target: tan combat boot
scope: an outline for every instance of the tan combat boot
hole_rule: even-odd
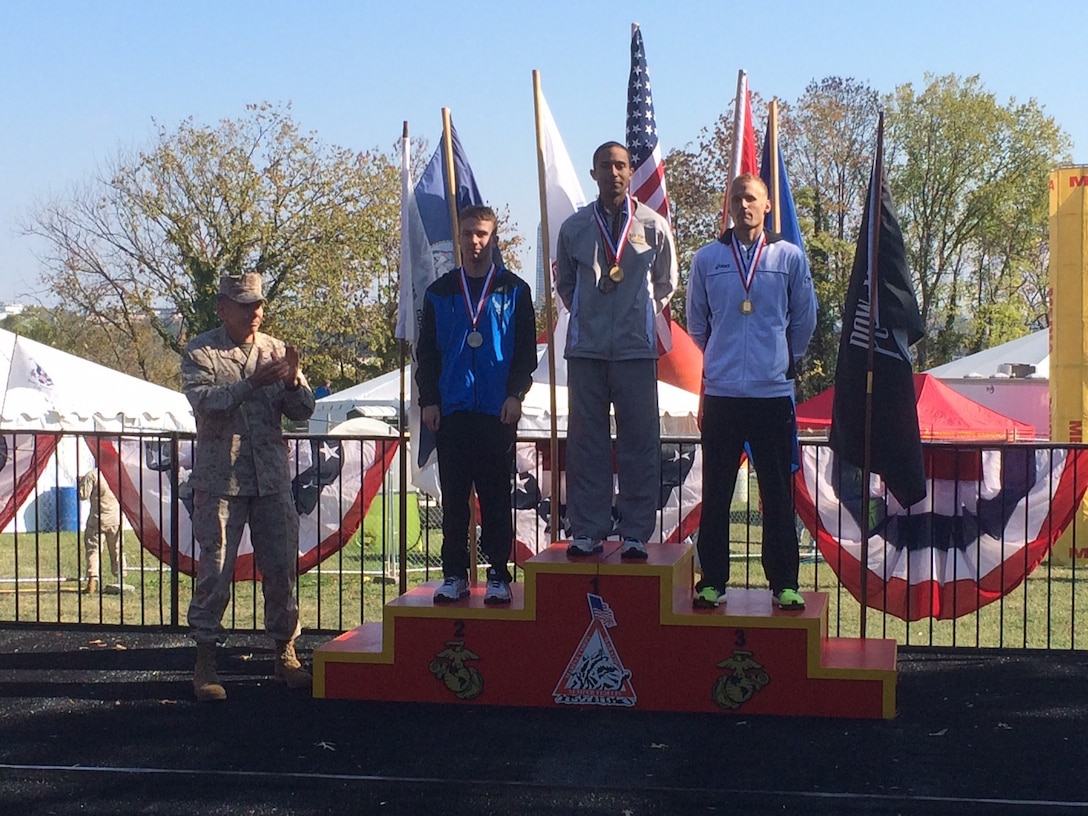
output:
[[[193,686],[196,699],[200,702],[209,702],[226,700],[226,692],[219,680],[216,668],[216,643],[197,643],[197,657],[193,679]]]
[[[296,655],[293,641],[277,641],[273,679],[278,682],[283,682],[291,689],[310,689],[312,685],[312,676],[302,666]]]
[[[98,590],[98,579],[94,576],[89,576],[86,584],[83,590],[84,594],[97,594]]]

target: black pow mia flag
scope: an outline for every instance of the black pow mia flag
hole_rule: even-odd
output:
[[[836,370],[830,444],[835,454],[858,469],[863,468],[866,437],[871,440],[870,470],[880,475],[891,494],[906,508],[927,496],[912,367],[909,348],[925,334],[906,258],[904,242],[882,163],[882,119],[877,151],[847,295]],[[866,428],[866,396],[870,335],[873,343],[871,428]]]

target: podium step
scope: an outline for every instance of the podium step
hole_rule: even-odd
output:
[[[482,584],[467,598],[453,604],[433,604],[434,580],[387,603],[382,623],[368,623],[337,638],[314,651],[314,695],[321,698],[461,703],[522,706],[593,705],[651,710],[890,719],[895,713],[896,643],[891,639],[828,638],[827,596],[805,592],[806,610],[786,612],[773,607],[768,590],[729,589],[725,604],[715,609],[693,610],[694,556],[690,544],[651,545],[647,560],[627,562],[619,558],[619,542],[609,542],[602,555],[568,558],[562,541],[528,560],[509,606],[485,606]]]

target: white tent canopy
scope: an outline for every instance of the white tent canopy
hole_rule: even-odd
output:
[[[0,329],[0,380],[4,385],[0,411],[0,429],[7,431],[31,431],[68,432],[58,440],[53,460],[44,469],[35,489],[5,531],[31,531],[36,530],[39,499],[52,498],[55,491],[71,491],[81,475],[94,467],[94,460],[80,432],[165,431],[195,432],[195,423],[189,403],[183,394],[139,379]],[[87,518],[85,502],[82,517]]]
[[[926,372],[940,379],[1012,377],[1044,379],[1049,377],[1049,333],[1046,328],[1017,339],[933,368]],[[1027,372],[1022,366],[1034,367],[1034,372]]]
[[[383,418],[395,423],[401,406],[400,389],[400,371],[396,370],[318,400],[310,426],[311,433],[326,433],[329,428],[353,416],[362,416]],[[663,382],[658,382],[658,398],[662,432],[675,435],[697,434],[696,417],[698,409],[698,396]],[[523,416],[518,428],[522,432],[549,432],[551,419],[549,388],[547,382],[534,382],[523,403]],[[556,386],[556,411],[558,429],[565,434],[568,411],[567,387]],[[407,399],[411,399],[412,368],[409,364],[405,370]]]
[[[183,394],[139,379],[0,329],[0,380],[5,386],[0,413],[0,428],[11,430],[113,431],[134,430],[196,431],[190,404]]]
[[[933,375],[959,393],[993,410],[1015,419],[1030,423],[1035,427],[1037,438],[1048,438],[1049,431],[1049,332],[1045,329],[928,370]]]

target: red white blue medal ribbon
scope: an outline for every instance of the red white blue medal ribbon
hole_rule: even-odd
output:
[[[743,248],[734,233],[731,237],[731,247],[745,293],[745,297],[740,306],[741,313],[747,315],[752,313],[754,307],[749,294],[757,272],[760,258],[766,242],[765,234],[761,232],[754,246],[750,258]]]
[[[604,219],[599,200],[594,204],[594,215],[606,252],[607,259],[610,266],[609,275],[617,284],[622,279],[623,275],[620,264],[634,220],[634,207],[630,195],[625,195],[624,207],[626,216],[618,240],[613,241],[611,228]]]
[[[491,286],[497,267],[492,263],[485,278],[478,301],[473,307],[464,267],[461,268],[460,280],[465,306],[471,325],[471,330],[467,338],[468,345],[477,349],[482,343],[483,337],[477,328],[484,304],[490,292]]]

